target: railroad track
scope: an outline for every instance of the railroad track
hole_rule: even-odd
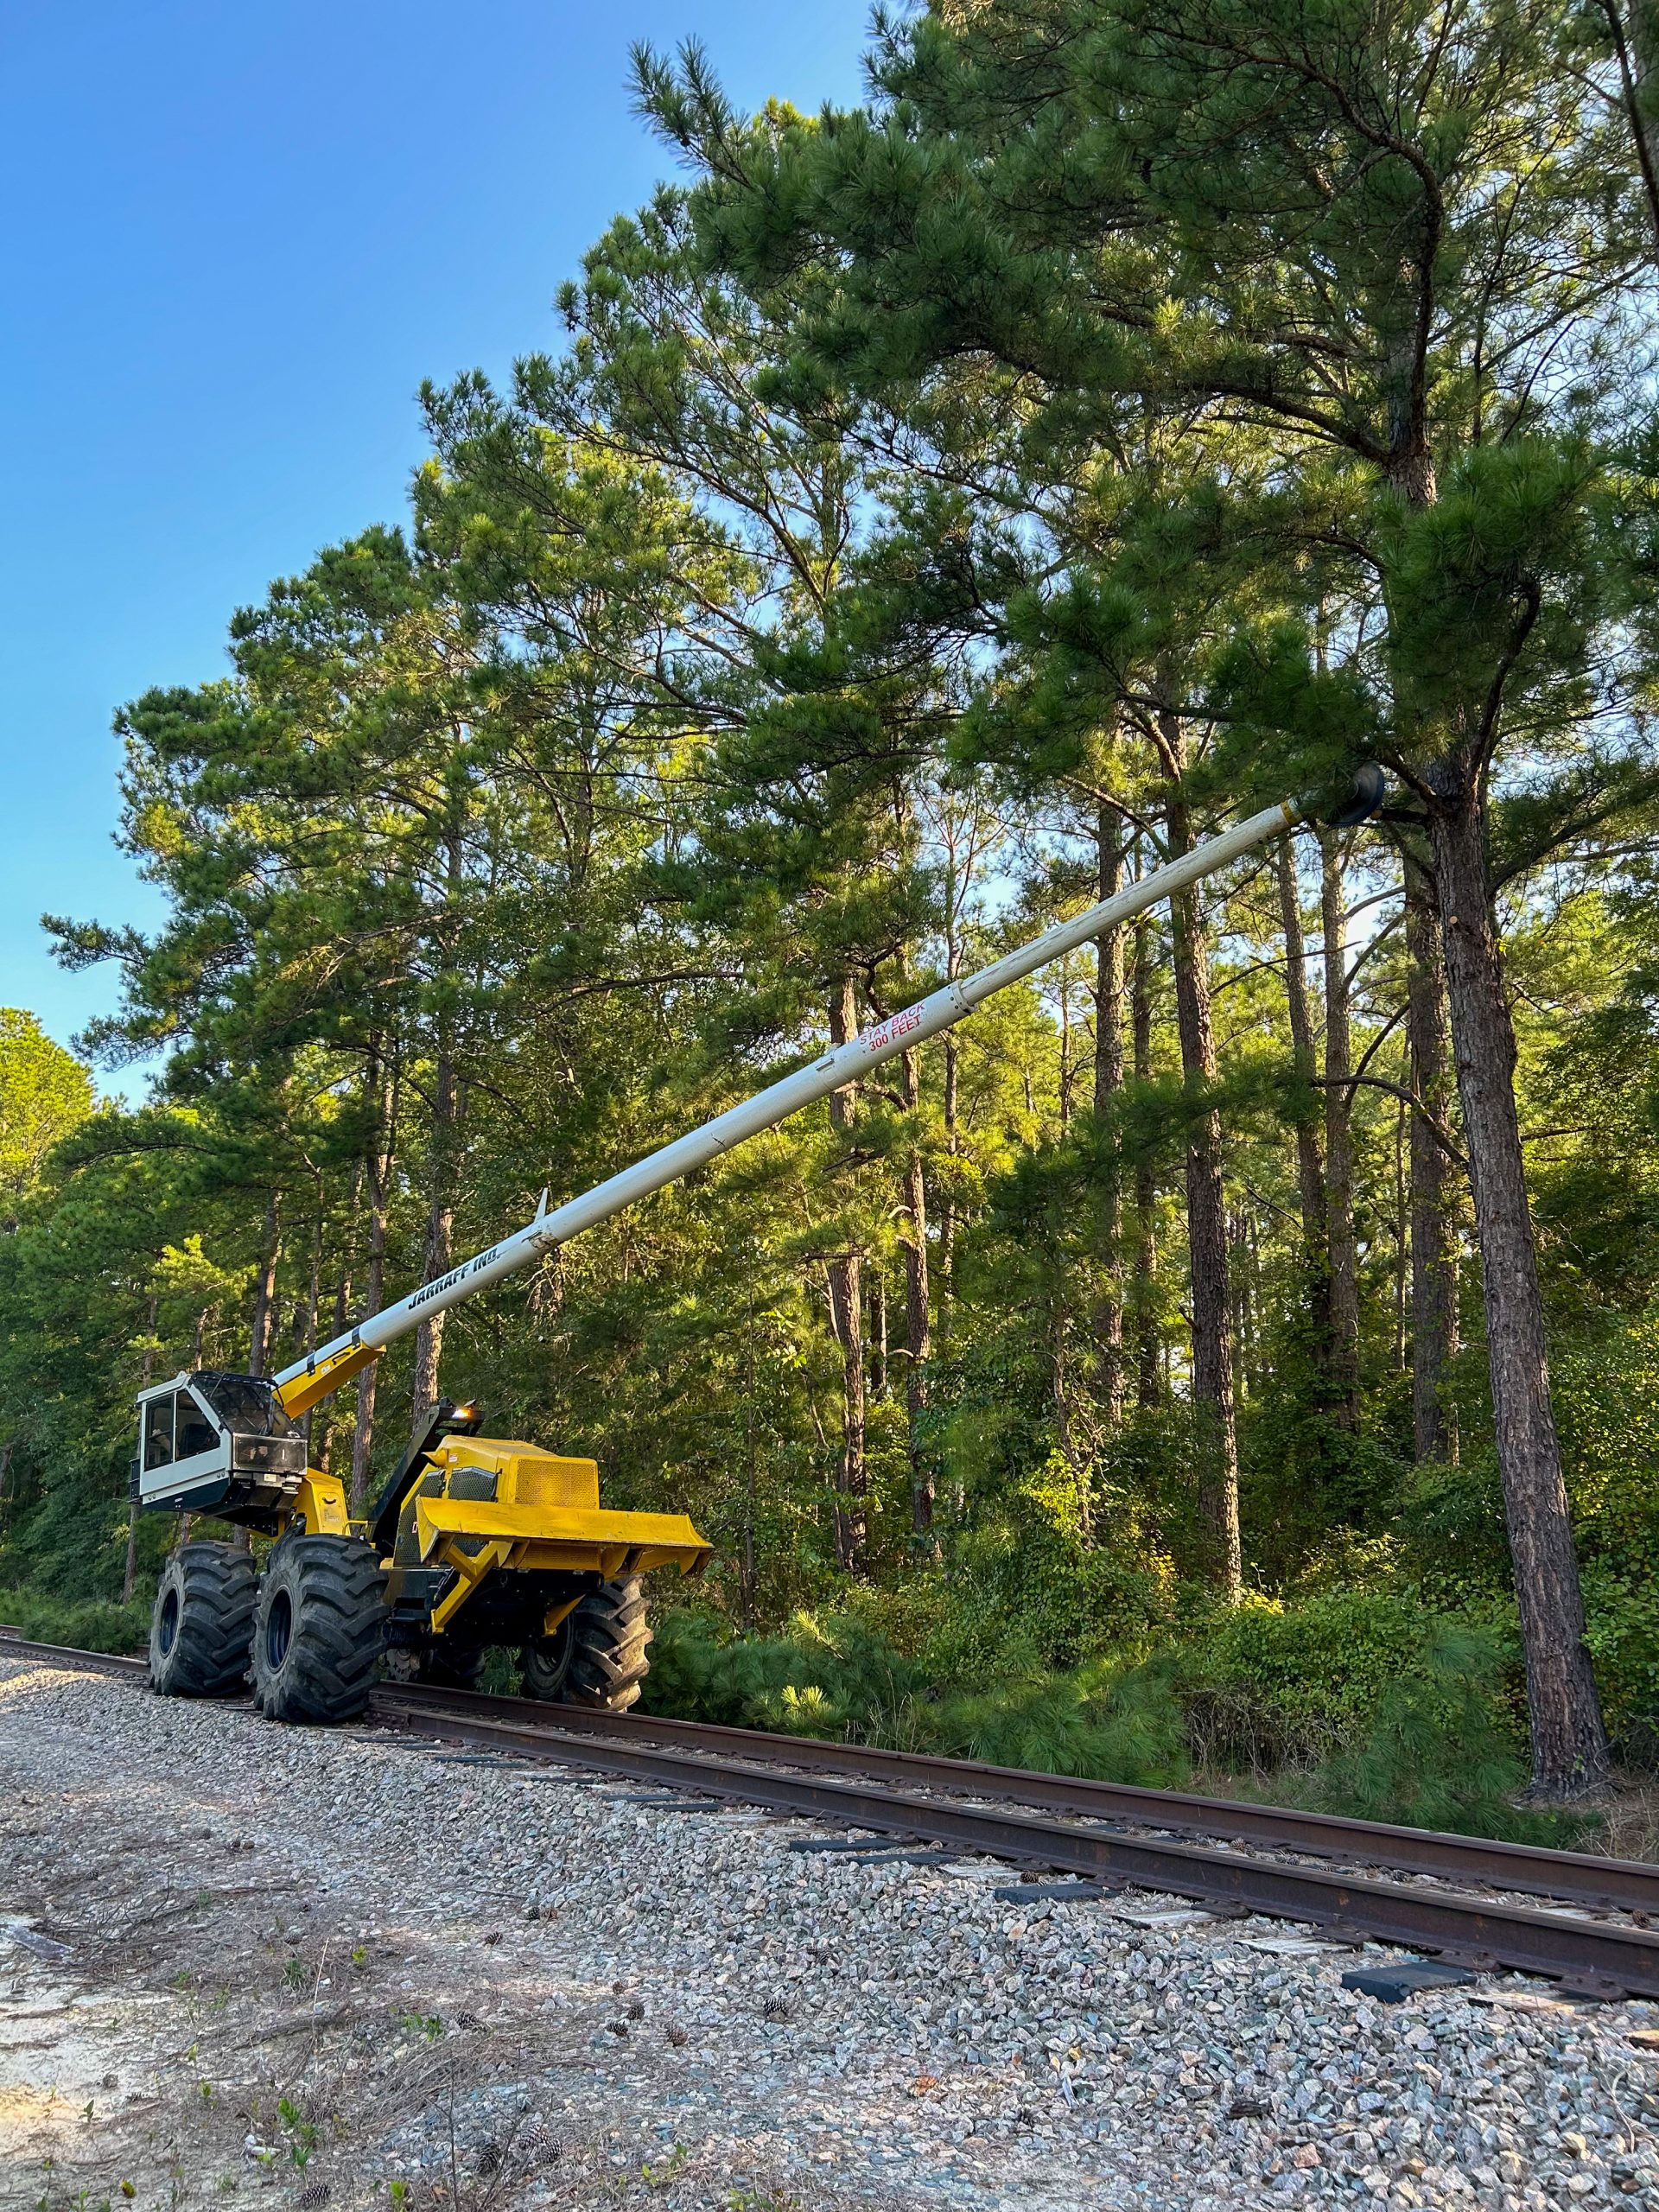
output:
[[[1353,1942],[1372,1939],[1437,1954],[1448,1963],[1542,1974],[1585,1996],[1659,1995],[1659,1936],[1644,1923],[1659,1908],[1659,1868],[1645,1864],[885,1750],[417,1686],[384,1685],[376,1691],[370,1717],[392,1728],[502,1757],[592,1770],[718,1802],[749,1804],[880,1837],[999,1857],[1021,1866],[1081,1878],[1106,1892],[1132,1886],[1186,1898],[1217,1913],[1284,1917]],[[143,1677],[147,1662],[0,1637],[0,1653]]]

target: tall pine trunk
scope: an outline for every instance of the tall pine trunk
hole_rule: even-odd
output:
[[[1097,1259],[1103,1286],[1095,1323],[1101,1370],[1101,1400],[1106,1421],[1114,1428],[1122,1423],[1124,1399],[1123,1313],[1120,1247],[1122,1231],[1122,1196],[1118,1141],[1114,1136],[1099,1204],[1101,1249]],[[1114,927],[1096,940],[1094,1112],[1103,1125],[1111,1114],[1122,1087],[1124,1073],[1123,1033],[1124,959],[1122,929]],[[1122,822],[1116,809],[1102,805],[1096,820],[1096,894],[1100,901],[1116,896],[1122,885]]]
[[[837,1474],[838,1499],[836,1513],[836,1545],[838,1564],[850,1573],[861,1567],[867,1536],[866,1393],[862,1337],[861,1266],[859,1253],[850,1249],[830,1259],[827,1270],[832,1325],[842,1357],[843,1443]],[[833,1045],[845,1044],[857,1033],[856,1007],[852,976],[843,974],[830,993],[828,1020]],[[830,1110],[832,1126],[843,1135],[851,1129],[856,1087],[849,1084],[830,1094]]]
[[[1427,1111],[1411,1113],[1409,1132],[1410,1349],[1414,1456],[1418,1462],[1455,1461],[1459,1451],[1455,1413],[1442,1399],[1444,1370],[1459,1348],[1459,1269],[1451,1166],[1428,1116],[1445,1123],[1451,1082],[1441,934],[1433,881],[1417,859],[1408,853],[1404,857],[1405,912],[1408,963],[1408,1045],[1413,1095]]]
[[[1236,1440],[1220,1119],[1213,1108],[1198,1116],[1190,1128],[1185,1157],[1191,1279],[1194,1428],[1198,1469],[1198,1505],[1205,1533],[1208,1574],[1228,1598],[1236,1598],[1242,1585],[1242,1553],[1238,1508]],[[1211,1018],[1205,930],[1197,894],[1189,887],[1171,898],[1174,978],[1184,1076],[1192,1089],[1212,1085],[1217,1073]],[[1185,803],[1178,793],[1169,803],[1166,818],[1173,856],[1191,849],[1191,827]]]
[[[1659,60],[1659,10],[1651,0],[1630,0],[1627,11],[1623,0],[1599,0],[1620,73],[1621,92],[1653,244],[1654,259],[1659,264],[1659,103],[1651,77]]]
[[[280,1206],[276,1192],[270,1195],[264,1220],[251,1332],[250,1375],[262,1377],[266,1372],[272,1343],[276,1334],[276,1277],[281,1248]],[[251,1529],[245,1524],[234,1529],[231,1542],[238,1550],[247,1551],[251,1548]],[[185,1514],[181,1520],[181,1544],[187,1540],[190,1516]]]
[[[262,1237],[251,1322],[249,1373],[256,1377],[264,1376],[275,1327],[276,1283],[280,1243],[279,1197],[274,1191],[268,1198]]]
[[[429,1211],[423,1252],[423,1282],[445,1273],[453,1262],[454,1211],[459,1174],[460,1104],[456,1062],[455,1014],[451,995],[457,909],[462,885],[464,855],[459,823],[453,820],[445,837],[444,908],[436,928],[438,963],[429,1156]],[[446,1315],[442,1309],[422,1320],[416,1332],[412,1388],[412,1436],[418,1439],[439,1399],[439,1375]]]
[[[1137,1402],[1142,1409],[1153,1408],[1161,1401],[1161,1376],[1156,1307],[1157,1243],[1155,1173],[1152,1158],[1143,1146],[1136,1160],[1135,1175],[1135,1221],[1134,1299]],[[1134,924],[1131,1004],[1134,1071],[1137,1084],[1149,1082],[1152,1071],[1151,1038],[1152,1027],[1151,918],[1143,913]]]
[[[121,1603],[130,1604],[134,1595],[138,1522],[140,1508],[136,1497],[130,1505]],[[148,1303],[144,1349],[141,1358],[140,1392],[149,1387],[153,1373],[155,1340],[158,1315],[158,1297],[153,1291]]]
[[[901,1099],[912,1127],[906,1156],[904,1199],[906,1226],[904,1237],[906,1298],[906,1403],[912,1535],[924,1548],[933,1544],[935,1484],[923,1434],[927,1402],[931,1329],[925,1176],[918,1124],[920,1100],[920,1063],[918,1052],[906,1051],[901,1057]]]
[[[1526,1189],[1513,1080],[1516,1055],[1488,886],[1482,815],[1476,796],[1466,789],[1440,799],[1430,817],[1434,870],[1444,940],[1448,1003],[1479,1251],[1497,1441],[1524,1649],[1533,1758],[1533,1791],[1541,1798],[1572,1797],[1600,1786],[1609,1772],[1608,1750],[1585,1636],[1585,1616],[1549,1386],[1541,1298]]]
[[[1430,770],[1429,852],[1440,924],[1449,1023],[1479,1255],[1495,1432],[1523,1648],[1532,1755],[1532,1793],[1541,1800],[1571,1799],[1602,1787],[1610,1769],[1608,1748],[1585,1635],[1584,1608],[1550,1391],[1542,1306],[1514,1089],[1516,1044],[1507,1003],[1486,858],[1484,799],[1480,770],[1462,742]],[[1389,472],[1393,486],[1408,509],[1432,505],[1437,490],[1425,429],[1398,442]]]
[[[1281,839],[1276,856],[1281,926],[1286,951],[1286,988],[1294,1065],[1299,1091],[1294,1125],[1302,1253],[1314,1362],[1322,1378],[1329,1379],[1331,1344],[1330,1274],[1320,1116],[1313,1100],[1317,1070],[1294,840]]]
[[[1328,1242],[1332,1413],[1344,1427],[1357,1427],[1359,1405],[1357,1252],[1355,1231],[1350,990],[1347,967],[1345,898],[1340,842],[1335,831],[1320,832],[1322,918],[1325,1018],[1325,1204]]]
[[[938,1332],[942,1344],[948,1335],[955,1289],[956,1209],[954,1184],[949,1178],[940,1211],[939,1232],[939,1300]],[[959,1047],[953,1032],[947,1031],[944,1040],[942,1117],[946,1154],[954,1160],[959,1150],[958,1100],[959,1096]]]
[[[450,1017],[446,1012],[440,1016],[430,1119],[428,1217],[423,1250],[423,1282],[429,1282],[445,1273],[453,1263],[454,1211],[456,1184],[458,1124],[456,1075]],[[423,1319],[416,1332],[412,1395],[412,1435],[418,1438],[438,1402],[440,1364],[446,1314],[441,1310]]]
[[[363,1163],[369,1211],[369,1251],[364,1313],[365,1317],[378,1310],[384,1297],[389,1198],[397,1101],[395,1078],[376,1072],[378,1123]],[[370,1486],[374,1433],[378,1360],[363,1369],[357,1379],[350,1494],[352,1514],[360,1518],[365,1511]]]

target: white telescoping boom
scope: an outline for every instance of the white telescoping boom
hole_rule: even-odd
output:
[[[617,1213],[956,1023],[994,994],[1217,870],[1307,818],[1348,823],[1365,818],[1382,802],[1382,772],[1369,765],[1361,770],[1338,810],[1316,799],[1284,801],[1265,808],[974,974],[950,982],[551,1211],[543,1205],[531,1222],[284,1369],[274,1379],[285,1411],[295,1415],[322,1400],[422,1320],[482,1291]]]

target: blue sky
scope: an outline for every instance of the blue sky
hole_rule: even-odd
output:
[[[61,1040],[116,1001],[114,971],[62,974],[38,925],[42,911],[144,925],[157,902],[111,841],[118,810],[113,709],[151,683],[202,682],[222,672],[227,617],[323,545],[376,519],[397,518],[420,447],[416,386],[476,365],[499,375],[516,354],[557,343],[552,294],[613,212],[637,204],[672,163],[631,111],[626,83],[629,44],[701,38],[740,105],[777,94],[805,107],[857,98],[868,0],[618,0],[607,7],[526,0],[272,0],[266,6],[0,0],[0,272],[10,333],[0,352],[0,417],[10,425],[0,544],[0,785],[6,834],[0,877],[0,1003],[30,1007]]]

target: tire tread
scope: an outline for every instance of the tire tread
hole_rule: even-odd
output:
[[[386,1626],[385,1580],[376,1551],[357,1539],[326,1535],[287,1536],[272,1554],[262,1590],[253,1641],[254,1702],[267,1718],[289,1722],[334,1725],[361,1717],[379,1674]],[[268,1662],[265,1630],[270,1605],[284,1587],[294,1608],[288,1650],[276,1669]]]
[[[149,1653],[151,1685],[162,1695],[228,1698],[245,1687],[251,1649],[258,1585],[257,1570],[251,1554],[225,1543],[202,1540],[181,1546],[163,1567],[152,1619]],[[163,1656],[160,1648],[160,1624],[165,1597],[172,1587],[179,1595],[179,1624],[173,1649]]]
[[[601,1710],[625,1711],[637,1702],[650,1665],[646,1655],[652,1637],[642,1579],[631,1577],[601,1585],[583,1596],[569,1617],[563,1652],[554,1657],[539,1646],[529,1646],[522,1655],[525,1694]]]

